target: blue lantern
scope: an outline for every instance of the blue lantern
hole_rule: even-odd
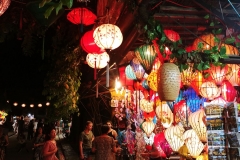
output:
[[[142,79],[145,73],[145,70],[144,69],[137,58],[134,58],[130,63],[131,68],[132,66],[133,72],[134,72],[137,79],[140,80]]]
[[[137,79],[133,70],[131,66],[130,65],[127,65],[126,69],[125,67],[125,73],[127,77],[127,78],[135,80]]]
[[[146,79],[145,78],[142,82],[142,84],[143,88],[148,89],[146,90],[151,89],[149,87]]]

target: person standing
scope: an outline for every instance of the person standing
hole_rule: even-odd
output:
[[[8,138],[5,134],[4,136],[3,129],[3,128],[4,127],[0,126],[0,160],[4,160],[5,158],[5,148],[9,143]]]
[[[18,126],[18,134],[21,133],[25,132],[24,131],[24,121],[22,116],[19,121],[18,119],[18,124],[17,122]]]
[[[107,121],[106,123],[109,127],[110,128],[108,132],[108,135],[114,138],[114,140],[117,140],[117,136],[118,136],[117,132],[113,129],[112,128],[112,122],[111,121]]]
[[[56,158],[57,147],[55,139],[56,137],[56,133],[55,128],[53,128],[49,130],[47,136],[48,136],[47,138],[48,140],[44,143],[43,150],[42,155],[43,153],[43,160],[58,160],[57,156]]]
[[[80,155],[80,159],[83,160],[83,159],[86,160],[91,160],[90,153],[91,155],[92,147],[92,141],[94,140],[94,136],[92,132],[93,123],[91,121],[87,121],[86,124],[84,131],[81,132],[80,137],[79,143]]]
[[[38,120],[36,118],[34,121],[34,125],[33,129],[34,135],[36,133],[38,124]]]
[[[33,132],[34,124],[33,120],[30,120],[30,123],[28,125],[28,131],[27,140],[29,140],[33,139]]]
[[[110,128],[107,124],[101,126],[102,135],[99,136],[94,139],[92,146],[92,152],[96,152],[95,156],[95,160],[116,160],[114,152],[115,153],[117,152],[116,143],[114,141],[113,137],[108,136],[108,131],[109,133]]]
[[[33,140],[34,146],[34,160],[42,160],[42,150],[45,140],[45,134],[43,134],[43,129],[40,127],[39,127],[34,137],[34,142]]]

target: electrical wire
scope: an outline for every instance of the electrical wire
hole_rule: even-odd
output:
[[[233,5],[231,1],[229,0],[228,1],[229,3],[237,14],[238,16],[239,18],[240,16],[236,9]]]

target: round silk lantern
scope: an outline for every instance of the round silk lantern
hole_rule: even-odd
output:
[[[166,140],[163,132],[160,133],[155,135],[154,140],[154,144],[158,150],[160,154],[161,157],[163,158],[170,157],[170,156],[172,152],[172,150],[170,146]]]
[[[150,136],[153,131],[155,127],[155,125],[152,121],[148,120],[142,123],[142,128],[148,137],[149,136]]]
[[[180,38],[180,37],[178,33],[172,30],[169,30],[165,29],[164,31],[163,29],[165,36],[166,34],[166,36],[170,41],[175,42],[181,39]]]
[[[226,101],[221,97],[218,97],[216,98],[209,103],[216,104],[226,104],[228,102]]]
[[[236,64],[228,64],[229,71],[226,77],[233,86],[239,86],[240,84],[240,78],[239,74],[238,74],[240,70],[240,66]]]
[[[195,131],[199,138],[202,142],[206,142],[207,140],[207,130],[205,122],[206,122],[206,118],[205,114],[204,109],[199,109],[199,110],[193,113],[189,116],[189,122],[193,130]]]
[[[197,72],[197,74],[195,78],[195,79],[192,80],[191,83],[192,88],[196,91],[197,94],[200,94],[200,88],[203,82],[205,81],[203,77],[202,72]]]
[[[95,54],[102,53],[105,51],[99,47],[98,47],[94,41],[93,36],[93,32],[95,31],[91,30],[89,31],[87,31],[82,37],[80,41],[80,44],[83,50],[88,53],[93,53]]]
[[[86,8],[75,8],[71,10],[67,15],[67,19],[74,24],[80,24],[89,25],[94,24],[97,18],[97,16],[92,12]]]
[[[100,69],[106,67],[106,66],[110,59],[108,54],[105,51],[104,53],[98,54],[88,54],[86,58],[86,60],[88,64],[90,67]]]
[[[225,100],[229,102],[235,101],[233,100],[236,98],[237,92],[230,82],[228,80],[224,80],[221,87],[220,86],[221,92],[221,94],[224,99]]]
[[[159,98],[163,101],[175,101],[175,100],[178,96],[180,88],[181,78],[180,72],[178,66],[172,63],[165,63],[159,68],[158,73],[158,92]]]
[[[153,91],[157,91],[157,72],[156,71],[152,71],[147,78],[147,82],[151,90],[152,89]]]
[[[190,86],[191,82],[196,78],[197,74],[197,72],[193,72],[193,64],[189,64],[189,65],[188,69],[182,71],[181,74],[181,80],[184,86]]]
[[[200,154],[204,148],[204,146],[202,142],[197,139],[191,138],[187,139],[186,138],[185,143],[186,145],[190,154],[193,158],[197,158]]]
[[[172,125],[173,121],[173,114],[171,110],[166,102],[162,102],[157,106],[155,111],[157,116],[160,120],[164,128],[168,128]]]
[[[166,129],[164,134],[167,141],[171,147],[173,151],[178,151],[184,143],[183,136],[184,131],[185,131],[183,127],[176,125],[177,126],[172,126]]]
[[[188,127],[189,123],[188,125],[188,118],[191,113],[190,109],[187,105],[185,100],[183,100],[179,101],[180,102],[174,104],[174,109],[175,121],[176,123],[181,122],[181,123],[184,127]]]
[[[154,106],[154,102],[146,100],[147,99],[141,99],[140,102],[140,109],[145,112],[149,113],[153,111],[154,111],[153,104]]]
[[[203,35],[198,38],[194,40],[192,47],[193,47],[193,50],[198,50],[198,46],[200,42],[203,43],[203,48],[201,49],[206,50],[210,50],[214,45],[215,47],[214,35],[212,34],[206,34],[208,35]]]
[[[132,68],[134,72],[137,79],[140,80],[142,79],[145,73],[145,70],[144,69],[137,58],[133,58],[133,59],[130,63],[130,65]]]
[[[115,25],[111,24],[103,24],[101,25],[95,29],[93,34],[94,42],[101,48],[112,50],[118,48],[121,44],[123,40],[123,36],[121,31],[119,27]]]
[[[128,78],[134,80],[136,80],[137,79],[135,74],[131,66],[130,65],[126,65],[128,66],[125,68],[125,73],[127,77]]]
[[[225,78],[228,72],[228,65],[226,65],[222,68],[221,66],[217,66],[211,65],[210,72],[210,74],[212,78],[215,82],[217,85],[221,85],[222,82]]]
[[[231,45],[225,44],[220,45],[226,47],[226,55],[238,55],[239,57],[239,52],[237,48]]]
[[[11,0],[1,0],[0,5],[0,16],[7,10],[11,2]]]
[[[118,72],[119,70],[119,79],[122,85],[122,86],[126,86],[128,89],[128,86],[133,86],[133,80],[128,78],[126,75],[125,71],[126,67],[124,66],[120,67],[119,66]]]
[[[197,140],[197,141],[201,141],[200,140],[196,132],[194,131],[196,130],[190,129],[186,131],[185,131],[183,135],[183,139],[186,140],[190,138],[193,138]]]
[[[155,52],[154,46],[150,45],[143,45],[135,49],[135,54],[137,58],[147,73],[149,74],[151,71],[153,63],[157,55],[156,50]]]
[[[210,81],[207,81],[203,83],[200,88],[200,95],[205,98],[207,98],[211,100],[219,96],[221,92],[221,90],[217,87],[215,83]]]

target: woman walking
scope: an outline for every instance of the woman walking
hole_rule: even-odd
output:
[[[55,128],[51,128],[53,129],[50,129],[47,135],[48,136],[48,140],[45,143],[43,147],[43,160],[58,160],[58,159],[55,154],[56,154],[57,150],[58,150],[57,147],[55,139],[56,137],[56,133]]]
[[[87,121],[86,124],[85,128],[83,132],[81,132],[80,137],[79,147],[80,151],[80,159],[85,160],[91,160],[91,156],[92,142],[94,140],[94,136],[92,132],[93,123],[91,121]]]
[[[43,130],[40,126],[37,130],[37,131],[34,137],[34,143],[33,141],[34,145],[34,160],[42,160],[42,150],[45,140],[45,134],[43,134]]]
[[[103,125],[101,128],[102,134],[94,139],[92,146],[92,152],[96,152],[95,156],[95,160],[115,160],[115,153],[117,152],[116,143],[115,143],[113,138],[109,136],[108,137],[108,133],[110,129],[108,125]]]

